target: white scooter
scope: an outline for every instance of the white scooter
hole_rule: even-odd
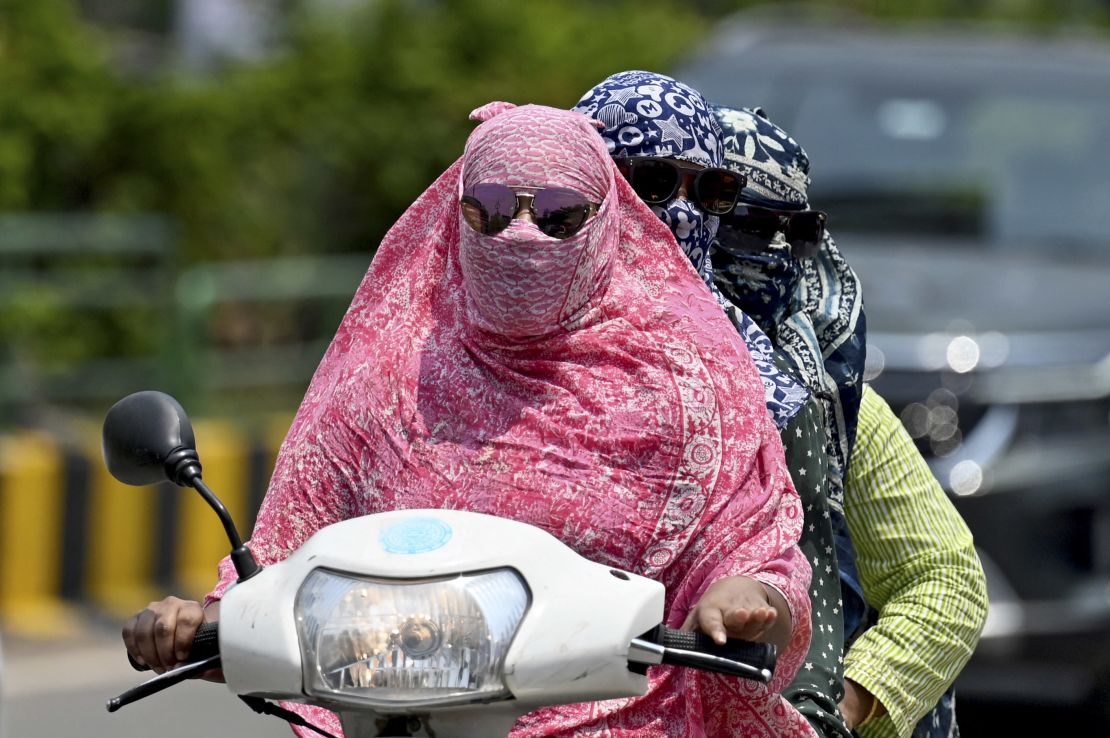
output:
[[[706,636],[662,627],[665,589],[659,582],[585,560],[549,534],[526,524],[482,514],[451,510],[400,510],[348,520],[320,530],[285,561],[262,569],[242,542],[225,507],[203,483],[192,428],[180,404],[159,392],[141,392],[124,398],[109,411],[104,424],[104,456],[110,472],[125,484],[146,485],[165,480],[195,488],[218,513],[232,544],[232,558],[240,577],[222,599],[219,622],[200,627],[189,664],[164,673],[108,702],[109,712],[213,668],[222,668],[228,688],[254,709],[330,735],[267,699],[309,703],[338,712],[346,738],[425,735],[442,738],[508,735],[517,717],[544,706],[640,695],[647,689],[647,668],[659,664],[674,664],[770,682],[775,660],[774,646],[734,640],[720,647]]]

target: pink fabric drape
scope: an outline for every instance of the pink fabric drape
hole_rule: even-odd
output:
[[[308,390],[282,448],[250,545],[263,564],[283,559],[322,526],[353,517],[400,508],[460,508],[513,518],[547,530],[586,558],[659,579],[667,586],[667,624],[677,628],[708,585],[722,576],[746,574],[781,589],[791,606],[795,633],[770,689],[727,678],[668,668],[654,669],[648,694],[640,698],[542,709],[519,722],[515,735],[569,735],[589,731],[621,736],[810,735],[809,726],[776,692],[796,673],[809,641],[808,567],[796,547],[802,517],[755,369],[744,344],[668,232],[617,172],[591,121],[575,113],[534,106],[487,106],[461,157],[420,197],[388,232]],[[464,185],[490,181],[519,186],[572,187],[602,207],[579,233],[559,242],[519,219],[497,236],[481,236],[461,221],[458,199]],[[318,724],[338,731],[334,716],[321,709],[296,706]],[[219,598],[235,574],[225,560],[220,584],[209,598]]]

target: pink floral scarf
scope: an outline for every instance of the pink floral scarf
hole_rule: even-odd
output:
[[[659,579],[667,586],[667,624],[677,628],[708,585],[722,576],[747,574],[782,590],[793,611],[794,635],[769,689],[732,679],[665,667],[655,669],[644,697],[543,709],[520,720],[514,735],[568,735],[586,732],[620,736],[810,735],[808,724],[776,692],[791,680],[809,643],[808,567],[796,547],[802,516],[749,351],[665,227],[619,176],[592,122],[575,112],[499,103],[474,111],[481,123],[468,140],[464,154],[416,201],[387,234],[312,382],[285,441],[249,546],[264,565],[282,559],[323,526],[348,518],[399,508],[467,509],[520,520],[546,530],[589,559]],[[557,241],[520,219],[495,236],[481,236],[461,220],[458,200],[463,187],[480,182],[573,188],[602,206],[580,232]],[[291,706],[334,733],[340,728],[334,714],[303,706]],[[225,560],[215,600],[235,577]]]

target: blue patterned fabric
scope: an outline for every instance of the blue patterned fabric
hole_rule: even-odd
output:
[[[719,217],[709,216],[688,199],[676,198],[663,205],[651,205],[651,209],[668,227],[674,235],[679,245],[703,280],[711,287],[713,283],[712,265],[709,259],[710,245],[719,225]]]
[[[770,241],[728,227],[713,245],[714,249],[727,255],[718,259],[717,286],[727,299],[744,311],[758,318],[761,325],[776,326],[783,322],[798,290],[803,270],[801,262],[792,255],[790,246],[779,233]]]
[[[667,76],[645,71],[627,71],[611,75],[584,95],[573,109],[599,121],[604,125],[600,132],[612,156],[653,156],[673,158],[707,167],[722,167],[723,151],[719,127],[708,104],[697,90]],[[720,220],[718,216],[706,214],[695,204],[684,198],[676,198],[652,209],[669,227],[680,247],[744,337],[764,385],[768,409],[780,429],[801,409],[809,395],[801,384],[775,366],[770,342],[755,322],[727,302],[715,286],[710,251]]]
[[[809,159],[804,149],[781,128],[770,121],[761,109],[733,109],[721,106],[711,106],[722,132],[725,166],[745,174],[748,180],[741,198],[747,202],[787,209],[805,209],[808,203]]]
[[[809,398],[808,391],[788,373],[780,370],[775,365],[775,349],[769,338],[747,314],[732,305],[714,290],[719,303],[746,343],[763,383],[768,409],[778,429],[783,429],[805,404]]]
[[[719,125],[709,106],[698,91],[668,76],[646,71],[625,71],[610,76],[582,96],[574,109],[602,122],[606,127],[601,131],[612,156],[654,156],[674,158],[707,167],[721,167],[723,154]]]
[[[723,295],[750,315],[796,363],[803,382],[826,406],[831,518],[840,577],[846,646],[875,622],[878,613],[865,602],[850,535],[843,514],[843,485],[854,442],[863,385],[866,326],[858,280],[829,235],[813,259],[796,260],[782,235],[763,243],[728,226],[726,221],[719,229],[710,257],[716,262],[715,280]],[[712,106],[721,127],[725,166],[745,175],[748,180],[740,201],[785,210],[798,210],[808,208],[809,158],[802,147],[758,109],[734,109]],[[932,710],[914,727],[913,738],[958,738],[954,692],[951,687]]]
[[[829,499],[836,511],[842,512],[844,479],[854,441],[863,386],[866,326],[858,279],[828,234],[815,257],[803,260],[795,259],[781,234],[771,241],[757,239],[729,226],[727,216],[718,231],[710,256],[714,264],[716,284],[720,291],[749,315],[796,364],[802,381],[825,405],[829,459]],[[758,110],[710,106],[721,127],[725,166],[746,176],[748,183],[740,195],[743,202],[788,210],[808,208],[809,158],[799,144]]]
[[[957,721],[954,687],[949,687],[936,706],[919,721],[912,732],[912,738],[960,738],[960,733]]]

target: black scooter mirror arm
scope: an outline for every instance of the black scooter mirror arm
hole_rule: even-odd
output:
[[[231,516],[226,507],[203,481],[198,473],[186,482],[194,488],[217,514],[232,545],[232,549],[230,557],[235,568],[240,582],[248,579],[261,570],[251,551],[244,545]]]
[[[189,484],[194,488],[217,514],[234,549],[242,548],[244,545],[230,514],[226,507],[198,475]]]

